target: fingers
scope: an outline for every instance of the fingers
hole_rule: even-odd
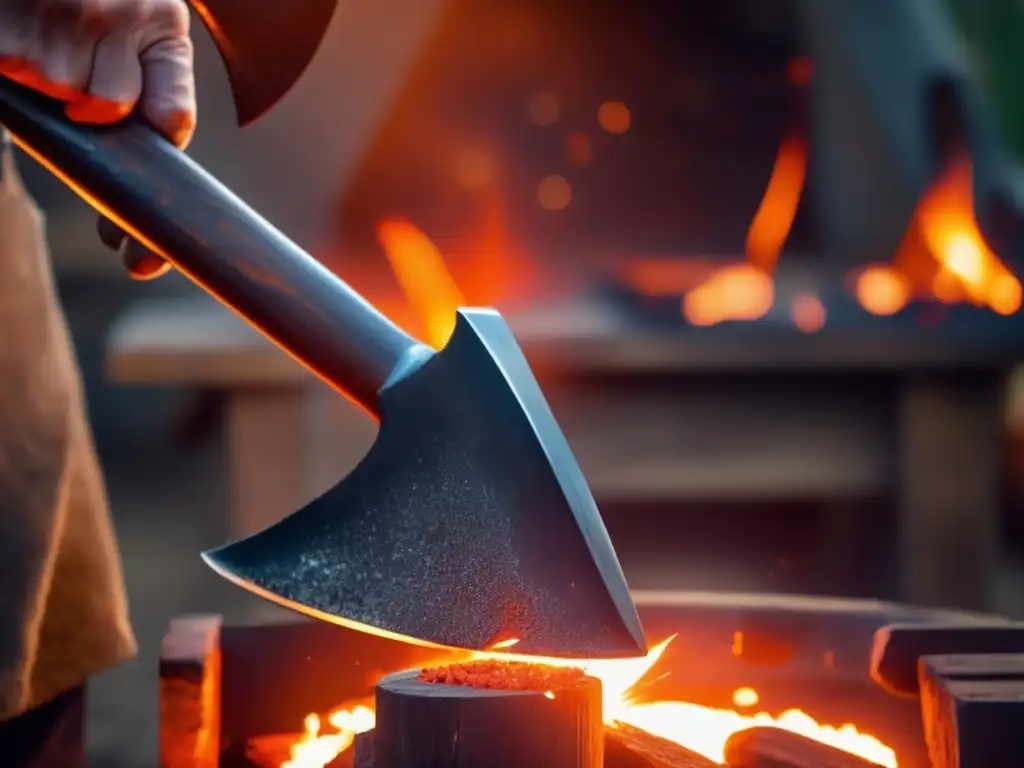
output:
[[[193,74],[193,50],[190,38],[186,36],[172,36],[159,40],[144,50],[141,57],[143,86],[140,107],[141,114],[148,122],[180,148],[185,148],[191,140],[195,128],[196,116],[196,100]]]
[[[93,47],[105,30],[106,23],[99,3],[88,0],[51,0],[40,5],[37,18],[36,65],[43,78],[58,92],[64,91],[71,98],[86,91],[92,71]]]
[[[142,71],[137,52],[137,35],[116,31],[98,40],[92,56],[90,77],[82,96],[69,102],[66,110],[69,117],[80,122],[106,124],[117,122],[130,114],[141,97],[143,85]]]
[[[68,116],[76,121],[103,124],[119,121],[138,108],[140,115],[169,140],[183,149],[194,132],[196,107],[193,73],[193,49],[189,34],[189,12],[185,0],[0,0],[0,73],[66,103]]]
[[[121,253],[126,268],[130,276],[136,280],[143,281],[155,279],[165,274],[171,269],[171,265],[160,257],[132,238],[126,237]]]
[[[161,276],[170,270],[171,265],[137,241],[127,235],[122,229],[105,217],[100,217],[97,223],[97,231],[101,240],[107,247],[120,253],[130,276],[137,280],[144,281],[154,279]]]

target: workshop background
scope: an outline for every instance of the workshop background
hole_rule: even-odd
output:
[[[341,5],[314,65],[278,109],[244,132],[235,127],[223,65],[197,22],[200,128],[190,154],[404,327],[440,347],[458,303],[497,305],[519,337],[590,482],[632,587],[828,594],[1024,614],[1024,332],[1021,307],[1024,104],[1019,92],[1024,11],[1017,2],[857,0],[728,1],[352,0]],[[95,238],[93,213],[24,157],[22,174],[46,216],[54,264],[85,378],[91,417],[116,518],[141,656],[92,685],[89,736],[97,767],[131,768],[156,765],[156,654],[169,617],[193,611],[252,618],[273,612],[207,570],[198,552],[260,528],[300,506],[350,469],[373,440],[373,425],[176,275],[136,284]]]

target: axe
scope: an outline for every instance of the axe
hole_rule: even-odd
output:
[[[516,653],[579,657],[637,656],[647,651],[640,622],[611,542],[585,480],[512,333],[496,310],[459,309],[454,334],[438,353],[413,339],[182,153],[135,119],[104,127],[77,125],[66,119],[61,105],[0,77],[0,119],[21,146],[111,220],[242,317],[323,380],[361,406],[380,422],[378,439],[356,469],[324,495],[264,531],[203,555],[216,572],[262,597],[322,620],[412,642],[477,649],[516,639]],[[192,0],[218,46],[230,76],[239,120],[243,125],[267,111],[290,89],[312,59],[333,13],[336,0]]]

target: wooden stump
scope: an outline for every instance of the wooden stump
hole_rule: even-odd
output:
[[[934,768],[971,768],[975,766],[1024,766],[1024,739],[1021,732],[1024,721],[1024,655],[1000,654],[929,656],[921,659],[919,668],[922,720],[931,763]]]
[[[581,677],[574,684],[552,690],[497,690],[422,681],[415,670],[386,677],[376,686],[376,727],[374,731],[374,768],[601,768],[603,762],[602,684],[594,677]]]
[[[769,727],[756,727],[735,733],[728,739],[725,749],[726,765],[738,768],[880,768],[877,764],[849,753],[781,729]]]
[[[159,672],[160,744],[160,764],[162,768],[218,768],[220,747],[220,638],[221,620],[219,616],[188,616],[173,621],[162,643]]]

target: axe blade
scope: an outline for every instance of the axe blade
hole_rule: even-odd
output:
[[[518,639],[514,652],[546,656],[621,657],[642,655],[648,651],[639,618],[605,527],[582,474],[516,342],[500,315],[492,310],[463,309],[448,345],[413,372],[381,390],[379,437],[360,465],[334,488],[304,508],[258,534],[203,554],[218,573],[263,597],[319,619],[412,642],[484,650],[501,640]]]
[[[210,33],[226,66],[230,82],[239,125],[245,126],[262,116],[287,94],[304,72],[321,44],[336,7],[338,0],[188,0]]]

